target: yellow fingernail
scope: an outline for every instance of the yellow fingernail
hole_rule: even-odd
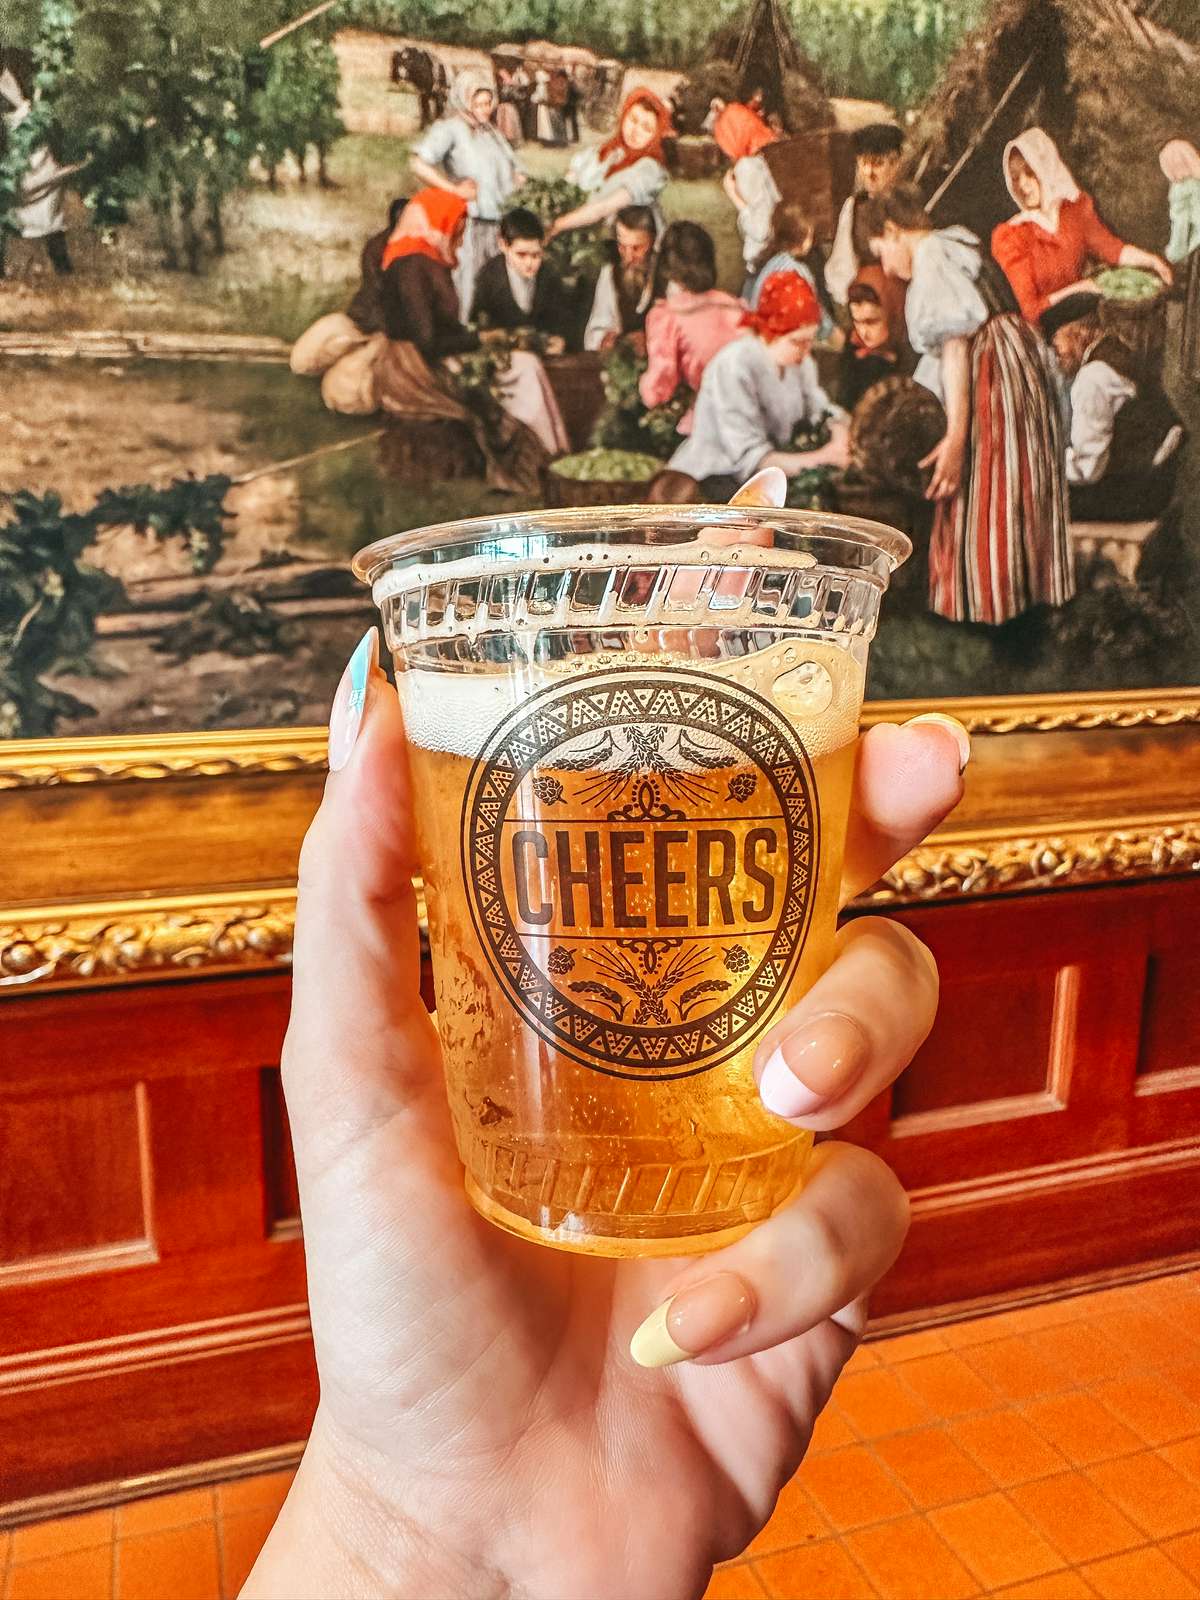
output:
[[[755,1298],[748,1284],[736,1274],[721,1272],[686,1287],[657,1308],[641,1325],[631,1340],[631,1355],[640,1365],[651,1368],[667,1366],[709,1351],[749,1327],[755,1311]]]
[[[661,1368],[689,1358],[689,1352],[680,1347],[671,1336],[667,1326],[667,1319],[672,1303],[669,1299],[656,1308],[635,1331],[630,1343],[630,1352],[636,1363],[645,1368]]]
[[[932,723],[944,727],[955,739],[959,747],[960,757],[959,772],[964,771],[970,759],[971,753],[971,740],[968,731],[960,721],[944,713],[933,712],[921,714],[909,720],[907,726],[922,723]]]

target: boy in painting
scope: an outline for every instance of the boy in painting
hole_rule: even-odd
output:
[[[861,219],[864,204],[888,191],[899,177],[904,139],[903,131],[892,123],[869,124],[856,131],[852,140],[856,161],[855,191],[844,203],[840,213],[834,240],[825,268],[825,284],[834,302],[840,306],[846,306],[849,289],[861,266],[870,262],[870,254]]]
[[[547,354],[558,354],[564,349],[567,304],[561,280],[545,259],[545,230],[537,215],[523,207],[507,212],[500,225],[500,253],[484,266],[477,281],[473,317],[481,328],[511,330],[532,328],[549,336]]]

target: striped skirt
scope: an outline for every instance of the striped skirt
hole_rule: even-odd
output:
[[[929,553],[931,610],[951,620],[998,625],[1039,604],[1062,605],[1072,597],[1075,585],[1068,526],[1064,434],[1048,349],[1034,329],[1017,314],[999,314],[974,336],[970,350],[972,419],[960,489],[955,496],[938,504]]]

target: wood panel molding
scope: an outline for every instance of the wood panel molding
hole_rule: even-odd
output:
[[[0,1504],[0,1531],[40,1521],[49,1520],[194,1488],[248,1477],[294,1469],[302,1457],[306,1441],[298,1441],[118,1478],[53,1493],[48,1493]]]
[[[307,1303],[298,1303],[198,1322],[151,1329],[136,1333],[0,1358],[0,1399],[29,1390],[41,1390],[81,1380],[103,1380],[128,1372],[244,1353],[264,1347],[299,1341],[307,1343],[311,1335]]]

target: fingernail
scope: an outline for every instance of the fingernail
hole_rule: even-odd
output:
[[[778,1116],[790,1119],[807,1116],[840,1097],[864,1070],[871,1050],[866,1035],[855,1021],[844,1014],[828,1013],[807,1021],[781,1040],[764,1066],[759,1083],[760,1098],[767,1109]]]
[[[964,771],[971,757],[971,740],[968,731],[960,721],[944,713],[933,712],[922,714],[909,720],[904,726],[909,726],[922,723],[930,723],[944,727],[955,739],[958,745],[960,758],[959,765],[960,774]]]
[[[657,1307],[638,1328],[631,1339],[630,1352],[636,1363],[647,1368],[657,1368],[677,1363],[703,1353],[732,1336],[748,1329],[755,1311],[753,1292],[742,1279],[732,1274],[722,1273],[687,1288]]]
[[[328,763],[332,773],[344,769],[354,746],[363,720],[369,676],[378,661],[378,633],[373,625],[359,642],[344,671],[334,698],[329,724]]]
[[[730,501],[732,506],[762,506],[779,508],[785,505],[788,486],[786,475],[777,467],[767,467],[756,473],[734,493]]]

